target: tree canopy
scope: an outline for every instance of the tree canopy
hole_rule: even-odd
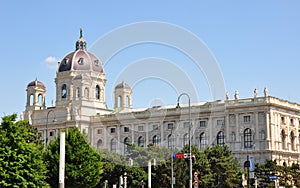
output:
[[[282,166],[277,164],[276,160],[266,160],[264,164],[255,164],[255,174],[256,176],[259,181],[260,186],[268,187],[273,188],[271,187],[275,187],[275,182],[269,177],[273,176],[277,176],[279,183],[280,186],[289,187],[300,187],[300,169],[299,164],[293,164],[290,166]]]
[[[47,186],[46,179],[46,165],[43,161],[43,144],[39,144],[39,137],[36,129],[30,126],[29,122],[25,120],[17,121],[16,123],[17,114],[7,116],[3,117],[0,128],[0,187],[43,187]]]
[[[118,178],[126,172],[127,174],[127,188],[141,186],[142,179],[146,187],[148,180],[147,174],[148,170],[147,163],[150,159],[152,162],[152,187],[170,187],[171,177],[171,152],[165,148],[160,148],[156,146],[150,145],[146,147],[138,147],[134,145],[130,145],[129,151],[127,156],[123,156],[103,150],[101,153],[105,155],[106,164],[104,168],[104,173],[105,179],[109,180],[108,185],[117,184],[119,179]],[[202,150],[197,149],[195,146],[192,146],[193,164],[193,172],[198,171],[199,188],[214,187],[236,187],[240,186],[242,182],[241,178],[243,171],[239,169],[239,165],[236,159],[233,158],[228,147],[216,146]],[[179,158],[177,159],[173,159],[174,175],[176,182],[174,186],[176,188],[180,188],[189,187],[189,163],[188,159],[183,159]],[[188,145],[180,151],[174,151],[174,153],[188,153],[189,150]],[[129,158],[133,158],[133,166],[128,166],[129,162]],[[153,165],[154,158],[157,162],[156,165]]]
[[[231,152],[228,147],[229,146],[221,146],[217,145],[206,149],[204,151],[209,161],[211,168],[212,174],[214,174],[214,186],[219,187],[234,187],[241,184],[242,176],[243,171],[239,168],[239,164],[237,160],[233,157]]]
[[[86,138],[78,129],[79,128],[73,127],[75,128],[69,128],[66,133],[65,148],[65,187],[94,187],[100,182],[102,171],[103,173],[102,166],[103,164],[100,156],[95,149],[91,147]],[[45,159],[48,165],[48,171],[49,171],[47,179],[48,183],[53,187],[58,187],[59,173],[59,157],[60,135],[53,141],[51,141],[46,150]]]

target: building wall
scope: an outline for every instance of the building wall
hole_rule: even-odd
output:
[[[295,105],[273,97],[263,97],[259,98],[254,98],[213,102],[197,105],[191,105],[191,131],[192,139],[191,143],[201,149],[200,140],[200,134],[204,132],[207,137],[207,142],[208,146],[217,145],[217,135],[220,131],[224,131],[225,140],[225,144],[229,146],[235,156],[241,164],[247,159],[247,155],[255,157],[255,162],[263,163],[267,159],[275,159],[281,164],[289,165],[299,162],[299,123],[300,119],[299,112],[299,105]],[[111,149],[112,145],[112,140],[116,141],[116,152],[124,155],[124,139],[129,137],[130,143],[138,145],[138,138],[142,136],[145,140],[144,145],[152,144],[155,134],[159,139],[159,146],[164,147],[169,147],[168,137],[172,131],[175,141],[175,148],[182,149],[185,143],[184,135],[188,133],[188,125],[189,119],[188,108],[186,105],[179,109],[172,107],[165,107],[149,109],[140,111],[124,112],[94,117],[91,124],[91,134],[93,134],[92,144],[96,147]],[[251,129],[251,146],[245,147],[245,129]],[[280,133],[283,129],[286,133],[285,145],[282,149],[283,142]],[[291,138],[291,131],[294,132],[293,145]],[[174,124],[173,131],[171,128],[170,123]],[[283,116],[286,122],[281,121]],[[205,126],[201,122],[204,122]]]

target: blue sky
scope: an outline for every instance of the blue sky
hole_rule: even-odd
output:
[[[115,29],[131,23],[150,21],[170,23],[186,29],[195,35],[205,43],[215,58],[222,72],[226,88],[232,98],[235,90],[238,90],[241,98],[252,97],[254,88],[258,89],[261,96],[264,87],[268,87],[270,95],[295,102],[300,103],[299,75],[300,51],[300,3],[296,1],[189,1],[182,2],[174,1],[68,1],[51,0],[39,1],[1,1],[1,28],[0,33],[1,39],[2,71],[0,75],[1,85],[0,110],[1,114],[21,113],[25,109],[27,84],[37,78],[47,86],[47,106],[51,106],[51,100],[55,100],[55,86],[54,81],[57,63],[68,53],[74,50],[74,45],[79,36],[79,28],[83,28],[84,37],[88,44],[88,48],[100,38]],[[167,46],[156,44],[143,44],[128,48],[120,52],[104,65],[107,78],[106,99],[109,109],[113,106],[112,95],[114,84],[124,69],[133,63],[144,58],[157,57],[171,61],[184,71],[192,81],[198,93],[197,98],[191,101],[212,101],[212,97],[205,76],[193,67],[193,63],[183,54]],[[141,81],[133,86],[133,107],[147,107],[154,104],[161,104],[166,105],[175,104],[179,94],[168,83],[161,80],[148,78]]]

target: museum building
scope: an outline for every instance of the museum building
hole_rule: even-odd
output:
[[[263,96],[259,96],[257,89],[253,91],[253,96],[248,98],[240,98],[237,91],[231,100],[227,93],[223,100],[190,104],[184,104],[169,106],[155,106],[136,110],[132,106],[132,88],[124,82],[117,84],[114,89],[114,109],[108,109],[106,104],[105,95],[106,77],[101,60],[92,53],[87,50],[87,42],[83,39],[81,30],[80,36],[75,45],[75,50],[67,54],[59,63],[55,78],[56,90],[56,101],[50,108],[45,105],[46,87],[41,81],[35,80],[29,83],[26,90],[27,94],[26,108],[24,112],[24,119],[28,119],[31,124],[36,127],[46,143],[57,136],[61,131],[74,126],[78,127],[82,132],[86,132],[91,144],[97,148],[105,148],[117,153],[127,155],[127,143],[132,143],[138,146],[145,146],[153,144],[163,147],[181,149],[189,143],[189,129],[191,134],[191,144],[196,146],[200,149],[213,145],[227,145],[242,165],[249,155],[254,158],[255,162],[263,163],[267,159],[276,160],[278,164],[287,165],[294,163],[300,163],[300,105],[295,103],[268,95],[268,89],[264,88]]]

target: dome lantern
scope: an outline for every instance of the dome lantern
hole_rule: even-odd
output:
[[[76,43],[76,51],[79,50],[86,50],[86,45],[87,45],[84,39],[83,38],[82,32],[82,28],[80,28],[80,36]]]
[[[65,56],[59,63],[58,72],[73,71],[91,71],[99,73],[104,73],[103,66],[102,62],[100,60],[97,56],[90,52],[86,49],[87,44],[83,38],[82,30],[80,27],[80,34],[79,38],[76,42],[76,49]]]

